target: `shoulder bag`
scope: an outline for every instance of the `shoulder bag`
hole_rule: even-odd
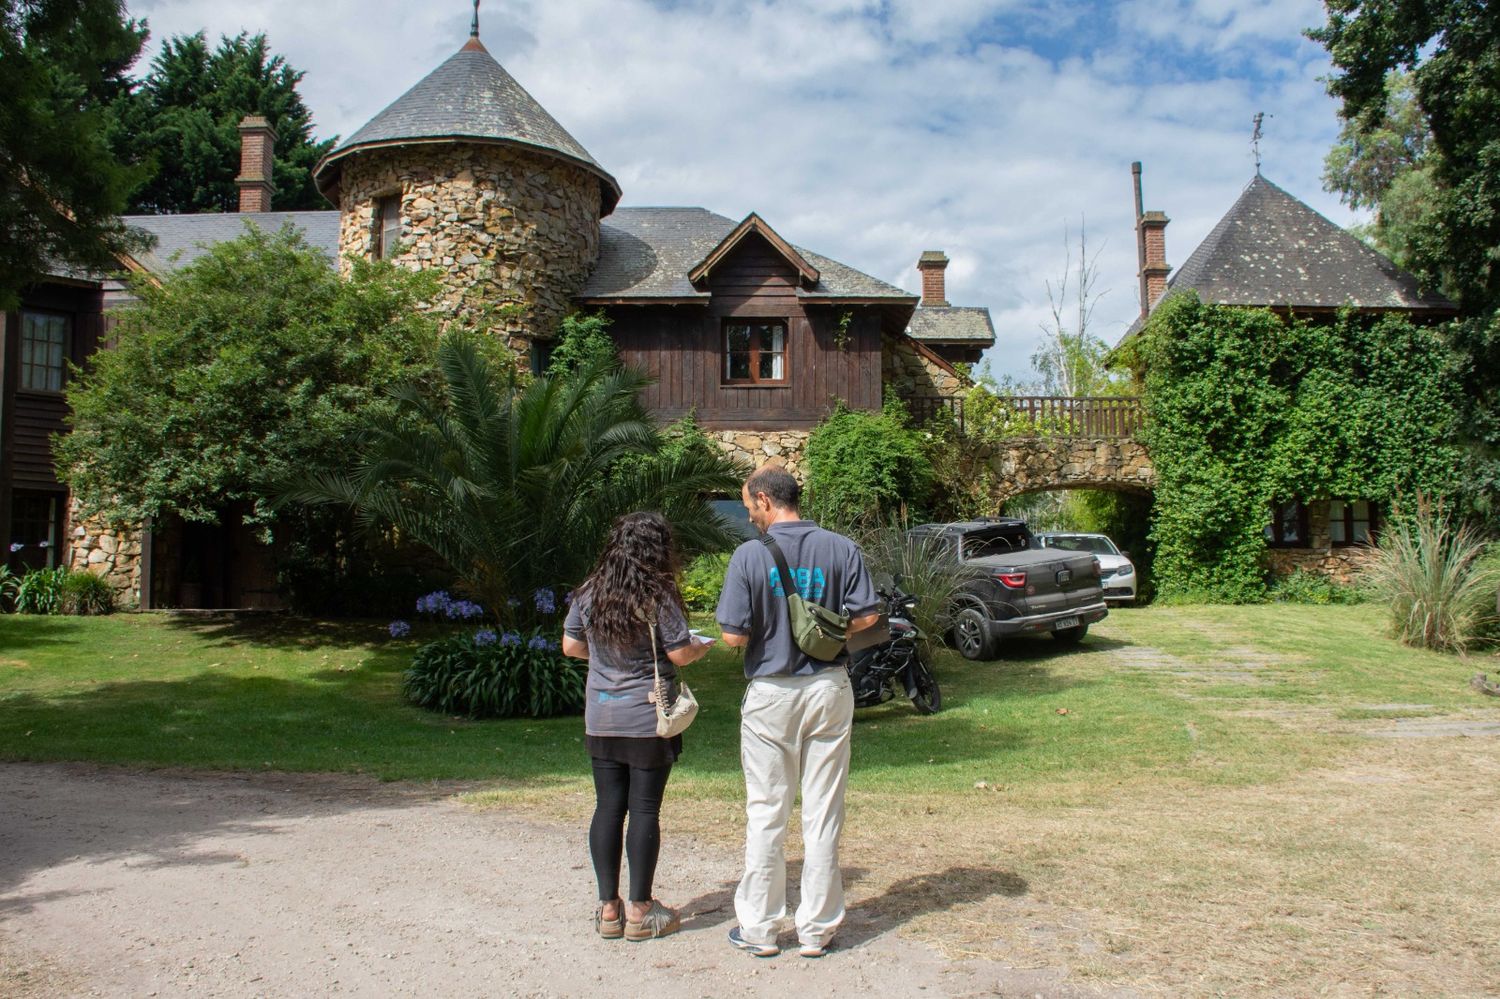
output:
[[[687,685],[679,679],[677,684],[678,692],[676,698],[670,698],[670,683],[661,676],[657,651],[657,640],[656,619],[650,622],[652,646],[657,737],[668,738],[678,735],[691,725],[699,709],[699,704]]]
[[[760,538],[774,559],[787,603],[794,641],[803,652],[815,660],[830,662],[836,659],[843,650],[847,641],[850,618],[803,598],[797,589],[784,554],[768,531]]]

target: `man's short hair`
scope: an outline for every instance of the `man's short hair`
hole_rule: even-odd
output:
[[[747,491],[752,498],[759,493],[764,493],[776,507],[792,510],[799,509],[801,487],[795,478],[783,468],[767,466],[754,472],[746,482]]]

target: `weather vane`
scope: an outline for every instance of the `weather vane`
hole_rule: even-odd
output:
[[[1261,160],[1260,141],[1263,137],[1263,120],[1268,117],[1275,117],[1262,112],[1257,112],[1253,117],[1253,129],[1251,141],[1255,165],[1256,174],[1260,175]]]
[[[473,0],[473,5],[474,9],[473,18],[471,26],[471,37],[475,38],[479,38],[479,18],[480,0]]]

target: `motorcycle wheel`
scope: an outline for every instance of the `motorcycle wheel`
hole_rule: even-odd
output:
[[[919,658],[912,667],[912,672],[916,693],[912,700],[913,705],[918,712],[925,715],[933,714],[941,710],[941,691],[928,663]]]

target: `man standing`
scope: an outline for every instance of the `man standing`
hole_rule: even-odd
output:
[[[768,467],[755,472],[742,487],[742,499],[752,522],[780,546],[792,579],[782,579],[772,552],[760,541],[747,541],[734,552],[716,614],[726,645],[745,648],[745,673],[750,682],[742,704],[741,752],[747,792],[746,865],[735,899],[738,926],[729,933],[731,944],[761,958],[777,955],[776,923],[786,915],[785,837],[797,789],[801,786],[804,854],[800,901],[795,920],[803,957],[821,957],[846,914],[838,851],[843,822],[854,703],[843,652],[833,662],[810,658],[794,641],[786,597],[790,586],[806,600],[850,617],[850,633],[878,623],[879,601],[857,546],[849,539],[800,518],[800,485],[786,470]]]

